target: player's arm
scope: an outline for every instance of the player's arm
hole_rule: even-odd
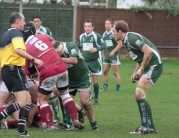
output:
[[[122,48],[122,41],[117,41],[116,44],[117,42],[117,46],[110,52],[109,57],[113,57],[116,52]]]
[[[143,48],[142,46],[142,52],[144,53],[143,60],[141,64],[139,69],[137,70],[136,75],[137,76],[140,78],[141,77],[144,70],[146,66],[147,66],[151,59],[153,54],[152,48],[150,48],[147,44],[144,44]]]
[[[44,65],[43,61],[40,60],[35,58],[26,52],[22,49],[21,48],[17,48],[15,51],[16,53],[22,57],[23,57],[31,61],[36,65],[38,66],[36,67],[42,67]]]
[[[68,58],[62,58],[63,62],[65,62],[67,64],[77,64],[78,62],[78,58],[76,57],[70,57]]]
[[[152,48],[150,47],[146,44],[142,47],[142,51],[144,54],[143,60],[141,64],[141,70],[143,71],[150,61],[152,57],[153,53]]]
[[[97,47],[97,51],[101,51],[105,49],[106,48],[106,44],[104,40],[101,36],[98,36],[97,42],[99,45],[99,47]]]

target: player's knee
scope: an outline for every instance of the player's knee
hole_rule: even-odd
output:
[[[137,85],[135,95],[136,100],[144,99],[146,94],[149,89],[148,86],[141,82],[138,82]]]
[[[106,70],[105,69],[103,73],[105,74],[103,75],[108,75],[108,71]]]
[[[119,74],[117,71],[116,71],[113,72],[115,77],[120,75]]]
[[[84,106],[89,104],[89,98],[85,98],[80,100],[83,107],[84,104]]]
[[[92,108],[91,104],[88,103],[90,102],[83,104],[82,105],[84,109],[85,110],[91,110]]]

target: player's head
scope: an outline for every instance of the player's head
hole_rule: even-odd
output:
[[[113,25],[113,21],[111,19],[107,19],[106,21],[105,19],[105,27],[107,31],[110,31],[112,29]]]
[[[127,22],[126,22],[122,20],[118,21],[117,20],[114,24],[112,31],[114,33],[112,33],[116,41],[123,40],[125,36],[125,35],[129,30],[129,28]]]
[[[114,28],[115,30],[116,28],[117,33],[120,29],[123,33],[127,33],[129,30],[129,28],[127,22],[126,22],[122,20],[118,21],[117,21],[113,24],[115,25]]]
[[[37,28],[36,29],[36,30],[40,28],[42,24],[42,21],[40,16],[34,16],[33,19],[34,24],[35,23]]]
[[[55,40],[54,41],[53,39],[52,44],[56,51],[60,56],[62,55],[63,47],[63,43],[59,41]]]
[[[94,22],[90,19],[88,19],[84,21],[84,29],[87,34],[89,34],[93,31],[94,27]]]
[[[34,35],[36,34],[35,25],[34,27],[33,23],[29,22],[25,24],[27,25],[24,26],[24,30],[22,31],[24,39],[25,42],[29,36]]]

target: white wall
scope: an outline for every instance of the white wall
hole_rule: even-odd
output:
[[[144,0],[117,0],[117,8],[124,9],[129,9],[131,5],[144,6],[144,4],[147,2]]]

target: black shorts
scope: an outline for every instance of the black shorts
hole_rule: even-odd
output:
[[[3,80],[7,87],[10,93],[11,92],[16,92],[20,91],[27,90],[27,84],[26,77],[24,73],[21,68],[22,67],[16,66],[12,67],[12,68],[9,66],[4,66],[1,71],[2,77]]]

